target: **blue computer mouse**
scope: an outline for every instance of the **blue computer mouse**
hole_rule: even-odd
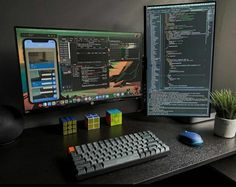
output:
[[[178,139],[179,137],[179,141],[190,146],[201,146],[203,144],[203,140],[201,136],[198,134],[194,132],[188,131],[184,130],[186,131],[184,131],[180,133]]]

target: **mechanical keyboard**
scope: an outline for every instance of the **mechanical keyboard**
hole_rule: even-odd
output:
[[[76,146],[72,146],[68,147],[69,154],[73,163],[73,166],[75,170],[76,179],[79,180],[85,179],[94,176],[106,173],[115,170],[126,167],[146,161],[159,158],[167,155],[170,151],[169,147],[159,139],[156,135],[149,131],[141,131],[143,132],[132,133],[122,136],[108,139],[86,144]]]

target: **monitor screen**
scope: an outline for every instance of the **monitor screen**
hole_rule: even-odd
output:
[[[145,7],[145,21],[147,72],[147,115],[152,116],[191,116],[195,117],[200,116],[209,116],[210,106],[210,93],[212,85],[212,73],[214,42],[215,14],[215,2],[208,2],[204,3],[196,3],[171,5],[149,6]]]
[[[77,30],[42,28],[36,28],[16,27],[15,29],[21,75],[22,88],[24,103],[24,109],[26,113],[34,110],[66,106],[76,106],[79,104],[90,103],[134,97],[138,97],[142,95],[141,87],[142,71],[141,62],[141,33],[119,32],[97,31]]]

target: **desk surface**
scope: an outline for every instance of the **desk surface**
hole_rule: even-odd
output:
[[[66,150],[69,145],[75,145],[123,135],[140,131],[149,130],[154,133],[169,146],[171,151],[168,156],[160,159],[150,161],[137,165],[122,169],[82,181],[79,183],[113,183],[126,184],[149,183],[157,181],[171,176],[209,163],[236,153],[236,139],[224,139],[213,135],[213,121],[190,125],[177,122],[171,119],[161,118],[155,121],[147,121],[138,119],[133,115],[129,115],[124,118],[122,126],[109,127],[102,124],[101,129],[88,131],[80,127],[77,134],[66,136],[59,134],[58,125],[53,125],[37,128],[25,130],[17,141],[4,147],[0,147],[0,183],[75,183],[74,177],[71,172],[71,167],[68,162]],[[184,145],[177,141],[178,134],[184,130],[192,130],[200,134],[204,141],[204,146],[200,148],[195,148]]]

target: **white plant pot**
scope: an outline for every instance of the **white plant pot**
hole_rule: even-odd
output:
[[[216,135],[226,138],[231,138],[235,137],[236,129],[236,119],[233,120],[227,119],[216,117],[215,116],[214,132]]]

